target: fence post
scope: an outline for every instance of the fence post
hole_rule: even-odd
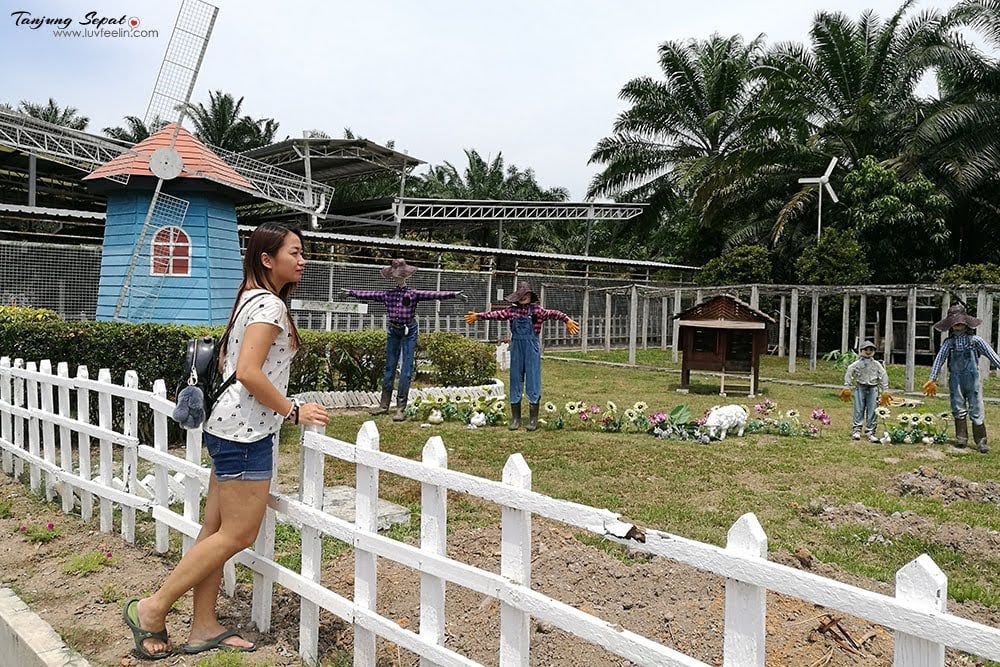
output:
[[[102,437],[99,441],[99,482],[107,488],[111,488],[113,472],[112,467],[113,462],[111,440]],[[112,395],[105,390],[101,390],[98,397],[99,421],[99,427],[108,431],[112,430]],[[102,496],[99,501],[100,513],[100,531],[108,533],[113,530],[113,507],[110,501]],[[103,368],[99,370],[98,381],[107,385],[111,385],[111,377],[110,370]]]
[[[850,308],[850,293],[846,292],[843,296],[842,315],[842,322],[841,341],[840,352],[843,353],[849,350],[849,330]]]
[[[183,514],[184,518],[195,523],[200,523],[200,507],[202,484],[198,477],[184,475],[183,480],[184,495]],[[185,460],[200,465],[202,456],[202,428],[186,431],[185,450]],[[194,539],[184,534],[182,538],[182,550],[185,554],[194,544]]]
[[[138,466],[138,445],[126,445],[123,449],[123,457],[122,480],[125,485],[125,491],[135,495],[138,484],[137,470]],[[124,435],[138,438],[138,401],[133,398],[125,398],[124,403]],[[136,509],[131,506],[122,506],[121,531],[122,536],[128,543],[133,544],[135,540],[135,531]],[[124,387],[137,391],[139,383],[137,373],[133,370],[126,370],[124,380]]]
[[[79,477],[84,480],[92,480],[91,449],[91,441],[89,435],[81,431],[78,436]],[[77,421],[84,424],[90,424],[90,413],[89,390],[83,387],[78,387],[76,395],[77,401]],[[81,518],[85,521],[91,521],[93,514],[93,493],[81,489],[79,493],[81,512]],[[89,373],[86,366],[81,365],[77,369],[76,379],[85,381],[89,379]]]
[[[72,432],[68,426],[60,426],[59,432],[60,454],[60,468],[69,475],[73,475],[72,450]],[[71,419],[70,390],[66,384],[60,384],[58,388],[58,414],[65,419]],[[62,509],[64,513],[70,513],[74,507],[74,486],[65,480],[61,483],[60,490]],[[60,361],[57,365],[57,376],[64,379],[68,379],[68,364]]]
[[[660,345],[661,350],[665,351],[668,347],[667,337],[667,333],[670,320],[668,307],[669,301],[669,297],[665,296],[661,296],[661,316]]]
[[[373,533],[377,532],[377,509],[379,477],[377,468],[358,464],[356,468],[356,505],[355,530]],[[356,607],[374,612],[376,608],[377,590],[377,554],[359,550],[355,543],[355,566],[354,603]],[[353,626],[354,634],[354,645],[353,664],[358,667],[373,667],[376,663],[376,635],[355,621]],[[356,443],[359,450],[379,451],[380,446],[380,437],[374,421],[366,421],[359,430]]]
[[[611,324],[612,302],[612,296],[610,292],[606,290],[605,295],[605,314],[603,326],[604,326],[604,350],[607,352],[611,350]]]
[[[818,346],[819,307],[820,297],[817,291],[813,291],[811,298],[810,335],[810,356],[809,367],[810,371],[816,371]]]
[[[28,419],[28,452],[36,457],[40,457],[40,427],[38,419]],[[38,380],[26,379],[27,407],[32,414],[37,414],[39,409],[39,401]],[[41,477],[39,467],[32,462],[29,466],[29,487],[33,492],[38,493],[41,487]],[[25,369],[26,373],[37,374],[38,368],[36,362],[28,362]]]
[[[581,352],[585,354],[589,351],[588,341],[590,330],[589,322],[590,318],[590,287],[584,289],[583,296],[581,319]]]
[[[950,306],[951,296],[950,292],[944,291],[941,297],[941,320],[945,319],[948,314],[948,310]],[[948,385],[948,364],[944,363],[938,377],[938,382],[943,386]],[[935,350],[939,350],[948,336],[948,331],[938,332],[932,328],[932,337],[936,333],[938,338]]]
[[[501,575],[515,583],[530,587],[531,549],[531,516],[529,512],[504,506],[502,510],[501,545]],[[528,667],[530,646],[530,615],[505,603],[501,603],[500,657],[499,664],[505,667]],[[522,489],[530,490],[532,482],[531,470],[521,454],[517,453],[510,456],[504,466],[502,476],[503,483]]]
[[[726,582],[724,648],[724,667],[764,667],[765,658],[766,589],[729,578]],[[728,530],[726,550],[741,555],[756,558],[767,558],[767,538],[754,513],[746,513]]]
[[[45,416],[41,420],[43,456],[44,460],[52,466],[56,466],[55,443],[56,436],[54,424],[48,416],[55,415],[53,396],[54,385],[50,381],[44,380],[39,383],[39,388],[41,403],[41,409]],[[44,475],[45,481],[44,488],[47,501],[52,502],[55,495],[55,475],[46,471]],[[42,360],[39,365],[39,373],[49,376],[53,374],[50,360]]]
[[[899,570],[896,576],[896,598],[911,603],[913,607],[925,611],[945,612],[947,603],[947,577],[927,554],[922,554]],[[945,663],[945,646],[897,631],[894,634],[894,667],[943,667]]]
[[[867,335],[866,331],[867,327],[867,323],[866,319],[867,313],[867,294],[862,292],[859,298],[859,311],[858,334],[856,341],[856,346],[852,346],[851,350],[863,343]],[[874,338],[877,338],[878,333],[876,329],[876,334]]]
[[[274,579],[270,576],[255,572],[253,576],[251,613],[253,621],[262,632],[269,632],[272,608]],[[253,547],[254,553],[264,558],[273,560],[276,524],[275,511],[268,505]],[[224,565],[223,576],[227,594],[231,596],[235,595],[235,569],[234,558],[230,558]],[[269,495],[275,493],[278,468],[278,434],[272,439],[272,475],[269,487]]]
[[[977,329],[976,333],[985,340],[988,345],[991,343],[992,297],[986,292],[985,288],[980,288],[977,292],[977,300],[976,317],[982,321],[981,326]],[[979,368],[980,376],[984,378],[988,378],[990,374],[990,369],[991,365],[989,359],[984,355],[979,358]]]
[[[325,455],[306,444],[307,433],[324,434],[323,426],[303,426],[300,444],[302,465],[301,476],[301,501],[308,506],[322,510],[324,499],[324,477]],[[300,607],[299,656],[307,663],[312,664],[318,662],[319,620],[319,605],[302,596]],[[321,581],[322,553],[322,536],[316,528],[304,523],[301,530],[301,573],[304,578],[317,582]]]
[[[544,321],[538,335],[539,350],[540,354],[543,354],[545,350],[545,336],[546,324]],[[538,297],[539,299],[539,305],[544,308],[546,303],[545,294],[545,284],[540,285]]]
[[[790,313],[788,351],[788,370],[789,374],[794,374],[796,369],[796,365],[798,334],[798,328],[799,292],[797,288],[793,288],[791,293],[790,304]]]
[[[12,405],[12,387],[11,362],[9,357],[5,356],[0,359],[0,400],[6,405]],[[13,422],[13,415],[7,410],[3,410],[0,414],[0,436],[6,442],[13,442],[12,428]],[[2,469],[5,474],[11,475],[13,470],[13,455],[8,449],[4,448],[0,458],[2,462]]]
[[[17,407],[25,407],[25,379],[16,375],[12,372],[12,378],[13,386],[12,390],[13,398],[13,405]],[[19,450],[23,450],[25,445],[25,419],[20,417],[16,417],[12,419],[13,439],[15,447]],[[13,463],[14,476],[21,477],[23,473],[23,460],[19,457],[15,457]],[[15,372],[24,368],[24,363],[22,359],[18,358],[13,361],[12,370]]]
[[[642,345],[642,349],[648,349],[649,314],[649,297],[644,295],[642,299],[642,322],[641,327],[642,331],[641,335]]]
[[[638,325],[638,293],[636,285],[634,283],[630,289],[629,319],[628,324],[628,329],[629,351],[628,362],[630,366],[635,366],[636,362],[637,331]]]
[[[915,379],[916,327],[917,293],[916,287],[911,287],[908,292],[907,303],[907,328],[906,357],[905,380],[905,389],[908,393],[914,391]]]
[[[679,359],[679,353],[678,349],[679,341],[680,324],[678,316],[681,312],[682,300],[682,294],[680,289],[676,289],[674,292],[672,308],[673,317],[672,338],[672,362],[676,363]]]
[[[447,487],[426,483],[421,483],[421,550],[435,555],[446,556],[447,546]],[[444,579],[425,573],[420,573],[420,616],[419,633],[421,638],[443,646],[445,641],[445,609],[446,583]],[[440,436],[433,436],[426,443],[422,452],[422,463],[429,468],[448,468],[447,451]],[[436,663],[421,657],[420,662],[421,667],[430,667]]]
[[[778,335],[778,349],[777,356],[781,357],[785,356],[786,330],[786,299],[785,295],[781,295],[779,299],[779,312]]]
[[[165,465],[158,463],[154,466],[153,475],[153,493],[154,505],[162,507],[168,507],[170,503],[168,482],[169,470]],[[168,432],[167,415],[158,411],[153,411],[153,449],[168,455]],[[169,549],[169,526],[164,522],[156,521],[155,528],[155,547],[158,553],[166,553]],[[167,394],[165,381],[157,378],[154,382],[152,392],[155,396],[166,400]]]
[[[883,356],[883,362],[887,364],[891,363],[891,359],[893,342],[893,297],[890,295],[886,295],[885,314]]]
[[[751,286],[750,303],[749,301],[751,307],[759,310],[759,286],[755,284]]]

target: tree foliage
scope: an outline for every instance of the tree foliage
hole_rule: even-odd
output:
[[[770,283],[772,270],[770,256],[766,248],[759,245],[745,245],[729,249],[716,258],[706,263],[696,277],[696,282],[700,285],[727,285],[761,283]]]
[[[824,231],[819,240],[806,248],[795,264],[798,282],[811,285],[855,285],[864,284],[871,275],[871,269],[865,259],[859,241],[852,231],[832,228]]]
[[[188,113],[194,128],[194,134],[202,143],[236,152],[241,152],[268,145],[273,143],[279,126],[278,122],[270,118],[255,119],[247,115],[240,115],[244,98],[235,99],[232,94],[221,91],[209,91],[209,103],[207,107],[202,103],[188,105]]]
[[[939,284],[955,287],[966,285],[1000,284],[1000,265],[993,263],[953,265],[939,272],[935,281]]]
[[[21,113],[52,124],[82,131],[86,129],[89,123],[89,118],[80,114],[78,109],[74,107],[61,107],[54,99],[49,97],[47,103],[43,104],[22,100],[16,109]]]

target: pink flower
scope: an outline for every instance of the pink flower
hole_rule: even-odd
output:
[[[591,413],[597,415],[595,414],[600,414],[601,410],[600,406],[596,405],[591,405],[590,410]]]
[[[105,551],[105,557],[109,559],[113,557],[112,553],[111,551],[107,551],[106,553]]]
[[[823,425],[828,426],[831,424],[831,419],[829,416],[825,415],[820,420]]]
[[[49,530],[53,530],[54,528],[54,524],[51,522],[50,521],[47,525],[47,529]]]
[[[26,532],[27,528],[23,525],[18,528],[19,532]]]
[[[578,413],[581,421],[588,421],[589,417],[588,413],[584,411],[583,411],[579,413]]]
[[[815,434],[819,432],[819,428],[814,425],[815,424],[809,423],[808,428],[811,434]]]

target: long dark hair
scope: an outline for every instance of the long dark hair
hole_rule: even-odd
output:
[[[248,240],[243,261],[243,279],[239,286],[229,320],[230,326],[233,322],[242,296],[247,290],[262,288],[274,292],[273,286],[268,279],[268,271],[261,259],[262,254],[267,254],[273,257],[278,253],[289,233],[295,234],[304,245],[303,238],[300,230],[274,223],[267,222],[258,226],[252,233]],[[292,347],[297,349],[301,341],[296,327],[289,312],[288,324]],[[275,294],[288,306],[288,300],[291,292],[298,283],[287,283]]]

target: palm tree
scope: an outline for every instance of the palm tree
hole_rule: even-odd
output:
[[[706,40],[670,41],[659,46],[659,64],[663,74],[663,80],[644,77],[627,82],[618,96],[632,105],[615,120],[613,136],[600,139],[589,160],[606,166],[591,182],[587,196],[649,202],[646,220],[656,226],[664,214],[674,209],[678,198],[694,195],[703,203],[708,197],[705,187],[725,158],[747,145],[759,131],[754,122],[761,84],[753,71],[762,55],[763,35],[745,44],[740,35],[725,37],[715,34]]]
[[[208,107],[201,103],[188,105],[188,112],[195,128],[194,134],[201,141],[209,145],[236,152],[240,152],[267,145],[272,143],[279,125],[274,119],[263,119],[255,120],[248,116],[240,116],[243,98],[235,99],[231,94],[220,91],[210,91]]]
[[[115,127],[107,127],[102,130],[108,137],[133,145],[137,144],[144,140],[165,126],[167,123],[157,116],[147,128],[143,119],[135,116],[125,116],[124,120],[126,127],[119,126]]]
[[[49,123],[81,131],[86,129],[90,118],[79,115],[78,109],[74,107],[60,107],[53,98],[49,98],[47,104],[39,104],[23,100],[18,104],[18,109],[21,113]]]

